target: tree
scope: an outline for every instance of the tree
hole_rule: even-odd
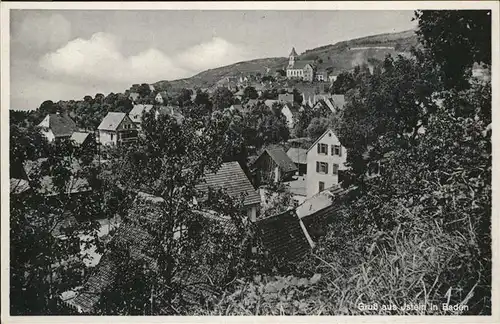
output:
[[[113,170],[120,170],[115,176],[115,180],[129,192],[140,191],[156,196],[161,200],[153,206],[145,202],[136,206],[139,216],[142,210],[149,209],[151,213],[147,219],[136,219],[137,224],[149,235],[150,241],[143,255],[148,261],[145,265],[128,258],[125,250],[118,259],[121,271],[117,276],[123,276],[110,290],[105,291],[98,312],[154,315],[174,313],[186,306],[182,300],[186,291],[201,284],[191,280],[193,272],[198,280],[205,275],[222,260],[229,262],[223,268],[239,270],[238,266],[244,258],[244,249],[247,227],[243,227],[243,214],[240,209],[241,205],[219,191],[208,191],[208,200],[193,205],[193,196],[201,200],[197,188],[206,171],[216,171],[222,162],[228,139],[225,133],[229,120],[221,117],[217,111],[213,116],[204,121],[187,119],[181,125],[168,115],[162,115],[157,119],[151,114],[145,114],[143,121],[143,131],[145,136],[134,145],[117,151],[117,159],[109,167]],[[208,209],[227,216],[235,226],[236,232],[226,233],[224,226],[203,216],[203,211]],[[215,287],[234,274],[230,273],[219,277],[212,278]],[[130,294],[130,298],[124,300],[121,296]],[[130,292],[130,287],[138,287],[134,292]],[[119,254],[121,247],[115,247]],[[142,286],[136,286],[140,281]],[[133,222],[134,218],[127,220]]]
[[[303,101],[303,98],[301,93],[295,88],[293,90],[293,102],[296,104],[301,105]]]
[[[338,75],[336,79],[333,83],[331,89],[331,93],[334,94],[345,94],[355,86],[354,82],[354,78],[352,74],[349,72],[343,72]]]
[[[191,96],[193,95],[193,91],[190,89],[183,88],[176,98],[176,103],[181,107],[183,107],[191,104]]]
[[[469,87],[468,78],[471,74],[471,69],[474,63],[483,63],[487,65],[491,65],[491,11],[487,10],[419,10],[415,12],[415,18],[418,22],[418,27],[417,34],[421,42],[434,62],[443,70],[445,76],[444,83],[446,87],[451,88],[463,89]],[[447,41],[442,41],[444,37]]]
[[[258,93],[254,87],[249,86],[245,88],[244,91],[242,98],[243,101],[249,99],[256,99],[259,97]]]
[[[218,87],[215,91],[212,96],[213,109],[216,110],[222,110],[226,108],[229,108],[234,102],[234,100],[233,95],[229,89],[222,87]]]
[[[92,194],[86,198],[70,194],[78,183],[76,179],[86,176],[78,172],[72,166],[75,161],[68,155],[66,143],[52,147],[50,154],[46,160],[38,160],[30,173],[29,184],[30,188],[27,192],[11,194],[10,199],[10,310],[12,315],[43,315],[72,313],[62,303],[60,297],[62,293],[79,284],[83,278],[81,273],[86,267],[85,262],[89,256],[85,251],[89,247],[95,247],[100,252],[102,247],[98,238],[99,224],[89,217],[98,213],[99,206]],[[51,182],[53,186],[47,186],[47,181]]]
[[[312,139],[316,139],[320,136],[327,130],[330,125],[330,123],[328,119],[323,117],[314,117],[311,121],[309,125],[306,130],[307,136],[311,138]]]
[[[277,109],[270,109],[264,103],[259,103],[251,111],[244,114],[244,120],[245,126],[243,132],[245,139],[247,145],[256,148],[257,150],[266,145],[282,142],[288,140],[289,136],[289,131],[285,116]]]
[[[151,92],[151,90],[148,84],[144,83],[138,87],[137,92],[138,92],[140,97],[145,98],[149,96]]]

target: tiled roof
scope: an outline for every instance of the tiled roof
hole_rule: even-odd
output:
[[[76,129],[76,124],[68,115],[64,114],[48,114],[44,119],[38,126],[42,126],[48,125],[55,137],[61,137],[70,136]]]
[[[99,130],[116,130],[120,124],[126,116],[126,114],[122,112],[108,112],[108,113],[104,118],[98,127]]]
[[[256,191],[240,166],[238,162],[225,162],[216,173],[207,173],[204,178],[205,181],[196,186],[202,192],[207,192],[209,187],[216,188],[220,188],[225,190],[230,197],[237,198],[241,195],[246,195],[244,199],[244,205],[248,206],[249,205],[259,204],[261,200],[259,195]]]
[[[264,101],[264,103],[267,107],[272,108],[275,103],[281,103],[277,100],[268,99]]]
[[[294,163],[301,164],[307,164],[307,151],[306,149],[298,148],[293,148],[293,147],[289,149],[286,154]]]
[[[10,181],[10,193],[13,194],[19,194],[24,192],[30,189],[30,185],[29,185],[28,181],[27,181],[23,179],[19,179],[11,178]]]
[[[274,161],[280,168],[282,171],[287,172],[292,172],[298,170],[298,168],[282,149],[277,147],[273,147],[275,148],[267,148],[265,151]]]
[[[291,261],[299,261],[304,255],[310,251],[310,246],[304,233],[300,225],[300,221],[292,209],[281,214],[258,220],[257,221],[257,225],[259,229],[264,247],[272,254],[278,257],[282,257]]]
[[[71,140],[75,142],[80,145],[83,144],[90,134],[91,133],[85,132],[74,132],[71,136]]]
[[[314,68],[315,65],[313,60],[298,60],[300,61],[295,61],[293,66],[286,69],[303,69],[307,66],[305,65],[310,65]]]
[[[141,123],[142,119],[142,116],[143,112],[149,112],[153,107],[153,105],[136,104],[129,113],[129,116],[131,120],[135,123]]]
[[[297,207],[296,212],[299,218],[309,217],[316,214],[324,209],[336,204],[334,203],[336,199],[344,196],[355,189],[354,186],[346,189],[341,187],[341,185],[336,185],[323,191],[304,201],[301,205]]]

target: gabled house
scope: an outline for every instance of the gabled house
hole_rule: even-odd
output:
[[[77,129],[76,124],[66,113],[56,113],[52,114],[48,114],[38,125],[38,127],[43,136],[50,142],[65,139],[70,139],[74,131]]]
[[[316,69],[314,61],[310,60],[298,60],[298,55],[293,47],[289,57],[289,63],[286,69],[287,78],[292,79],[298,79],[311,82],[315,80],[315,73]]]
[[[129,118],[127,114],[120,112],[109,112],[102,121],[98,127],[99,138],[99,142],[103,145],[118,145],[125,144],[129,142],[137,140],[138,132],[137,128],[133,121]]]
[[[137,104],[139,105],[134,105],[134,106],[128,115],[129,117],[135,125],[138,131],[142,130],[141,129],[142,119],[143,113],[148,113],[153,109],[153,105]]]
[[[347,151],[342,145],[332,129],[328,129],[319,137],[307,151],[307,197],[311,197],[327,188],[337,185],[339,182],[339,171],[343,171],[347,169],[345,165],[347,156]]]
[[[325,108],[331,112],[335,114],[340,112],[344,109],[345,103],[345,95],[329,94],[319,94],[314,96],[312,102],[313,103],[312,108],[315,109],[316,107]]]
[[[298,169],[298,175],[301,176],[305,174],[307,174],[307,150],[302,148],[295,147],[291,147],[287,152],[287,155],[297,167]]]
[[[297,167],[282,149],[278,147],[266,148],[251,165],[251,169],[255,170],[256,178],[256,182],[258,185],[283,181],[291,178],[298,169]]]
[[[201,202],[208,198],[206,196],[209,187],[216,189],[221,189],[225,190],[227,194],[235,199],[244,196],[243,204],[246,210],[248,219],[251,221],[255,221],[260,208],[261,198],[253,186],[238,162],[225,162],[215,173],[209,172],[204,176],[203,182],[196,186],[197,190],[204,194],[197,201]]]
[[[132,102],[133,103],[135,103],[139,98],[139,93],[135,92],[131,92],[128,97]]]
[[[329,81],[328,80],[328,72],[325,70],[318,70],[315,75],[315,80],[321,82]]]
[[[95,136],[93,133],[87,132],[74,132],[71,137],[70,139],[73,143],[73,145],[82,149],[89,150],[95,150],[96,148],[96,143]]]
[[[287,124],[289,129],[293,129],[294,128],[296,119],[299,112],[302,108],[300,108],[300,109],[291,103],[285,103],[282,108],[281,112],[285,117],[287,121]]]

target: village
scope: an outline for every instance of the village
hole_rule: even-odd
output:
[[[117,93],[95,88],[77,99],[45,99],[36,107],[10,111],[10,314],[51,315],[451,315],[491,313],[491,128],[491,58],[480,54],[490,45],[469,31],[448,32],[450,49],[435,41],[434,27],[450,30],[440,18],[488,25],[489,15],[481,12],[476,15],[416,10],[413,30],[369,36],[303,51],[303,42],[288,43],[284,56],[243,61],[206,70],[185,79],[121,81],[128,71],[113,77],[128,85]],[[457,69],[444,54],[462,50],[471,53]],[[98,33],[91,41],[113,41]],[[453,41],[457,38],[470,40],[468,44]],[[201,67],[206,57],[195,57]],[[134,59],[126,66],[133,72]],[[216,44],[230,46],[219,39]]]
[[[222,189],[235,199],[243,194],[246,213],[248,221],[259,224],[268,231],[277,225],[280,229],[271,231],[275,237],[268,243],[270,250],[295,261],[315,245],[314,241],[324,229],[318,228],[317,220],[332,208],[334,197],[344,194],[348,191],[341,186],[346,159],[348,152],[331,128],[327,128],[318,138],[291,138],[287,141],[264,146],[248,158],[247,164],[242,166],[238,161],[227,161],[214,173],[207,173],[198,187],[206,192],[209,187]],[[294,47],[290,54],[285,77],[278,72],[274,76],[284,82],[273,82],[261,76],[259,84],[256,76],[224,77],[211,89],[200,89],[210,95],[217,89],[224,88],[230,90],[235,102],[223,111],[251,112],[256,105],[263,105],[268,109],[279,109],[291,133],[294,128],[299,112],[320,110],[328,116],[341,113],[345,104],[344,94],[333,94],[319,90],[318,84],[327,89],[336,77],[328,75],[326,71],[317,71],[313,61],[299,61]],[[144,99],[136,92],[129,92],[128,97],[134,107],[128,112],[108,112],[95,130],[81,130],[66,112],[49,114],[36,126],[49,143],[71,142],[80,149],[90,151],[99,163],[108,163],[110,157],[105,153],[108,148],[128,146],[143,136],[142,123],[145,114],[153,114],[157,119],[160,114],[169,115],[182,124],[184,118],[178,105],[170,104],[166,91],[158,92],[149,84],[149,98],[154,98],[153,102]],[[40,166],[48,161],[46,157],[35,161],[26,161],[19,178],[11,178],[11,195],[23,195],[30,190],[31,174],[38,174]],[[67,292],[62,297],[65,302],[82,312],[89,312],[98,298],[98,290],[87,293]],[[282,184],[288,194],[293,198],[289,206],[285,206],[283,211],[275,215],[265,215],[262,211],[279,193],[273,191],[277,184]],[[95,269],[85,285],[89,285],[107,275],[103,269],[110,271],[103,263],[101,254],[91,247],[83,252],[92,255],[86,265]],[[119,228],[121,223],[119,215],[107,216],[98,220],[101,225],[99,235],[105,236]],[[92,190],[85,178],[76,178],[67,188],[67,195],[81,196]],[[42,177],[42,190],[46,196],[56,195],[52,178],[47,175]],[[287,81],[299,82],[303,88],[310,91],[301,93],[299,102],[295,98],[297,90],[288,86]],[[267,90],[279,92],[277,99],[266,99],[261,96]],[[248,87],[257,94],[252,99],[243,97]],[[78,160],[74,160],[71,166],[76,176],[80,168]],[[144,196],[151,200],[150,193],[142,192],[138,197]],[[191,101],[196,100],[196,94],[192,94]],[[123,224],[119,232],[126,231]],[[79,217],[71,216],[72,221]],[[370,176],[378,175],[374,171]]]

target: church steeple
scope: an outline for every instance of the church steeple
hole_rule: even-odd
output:
[[[290,54],[289,55],[289,67],[293,67],[296,57],[298,56],[296,52],[294,47],[293,47]]]

